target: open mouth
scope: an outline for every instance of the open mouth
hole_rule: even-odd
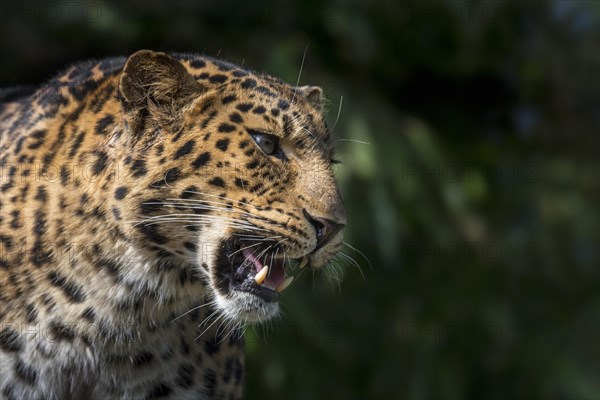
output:
[[[250,293],[259,297],[268,302],[275,302],[279,300],[280,295],[291,283],[293,279],[292,275],[288,276],[286,272],[291,266],[298,265],[301,269],[306,265],[307,257],[296,259],[290,259],[282,256],[282,252],[268,248],[258,248],[261,246],[245,247],[239,244],[230,246],[236,250],[229,253],[229,262],[231,267],[230,288],[234,290]]]

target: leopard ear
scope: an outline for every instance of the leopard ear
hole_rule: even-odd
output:
[[[296,92],[301,95],[315,108],[320,111],[323,109],[324,100],[323,96],[323,92],[321,88],[316,86],[300,86],[295,88]]]
[[[126,62],[120,79],[119,90],[126,118],[130,123],[135,125],[138,120],[146,115],[167,118],[178,111],[182,105],[190,101],[193,96],[199,94],[203,89],[187,71],[180,62],[164,53],[147,50],[141,50],[130,56]]]

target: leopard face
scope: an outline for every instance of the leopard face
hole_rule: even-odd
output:
[[[162,53],[140,51],[129,58],[121,75],[118,88],[125,127],[108,144],[108,156],[124,161],[125,183],[115,179],[113,210],[118,213],[121,227],[146,257],[169,257],[196,265],[207,290],[207,296],[227,318],[237,321],[262,321],[277,315],[280,292],[291,282],[290,267],[321,269],[341,247],[346,218],[343,203],[332,170],[334,140],[323,118],[321,89],[314,87],[292,87],[282,81],[215,61],[176,59]]]

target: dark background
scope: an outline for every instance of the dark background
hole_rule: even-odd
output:
[[[247,398],[353,398],[600,399],[599,197],[600,59],[600,3],[596,1],[361,1],[339,2],[297,1],[170,1],[75,1],[41,2],[0,0],[0,86],[41,83],[76,60],[129,54],[141,48],[204,53],[270,73],[295,84],[308,45],[300,83],[322,85],[328,98],[328,118],[335,126],[342,165],[336,169],[350,216],[346,241],[366,255],[347,247],[343,249],[363,270],[341,259],[323,274],[304,274],[285,296],[283,319],[248,332]]]

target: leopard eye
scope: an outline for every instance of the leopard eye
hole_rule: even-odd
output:
[[[253,131],[249,131],[252,137],[263,152],[267,155],[272,155],[281,159],[285,161],[285,156],[279,145],[279,139],[277,136],[265,133],[252,130]]]
[[[266,134],[262,134],[255,137],[255,139],[260,148],[268,155],[272,155],[275,151],[277,146],[276,137]]]

